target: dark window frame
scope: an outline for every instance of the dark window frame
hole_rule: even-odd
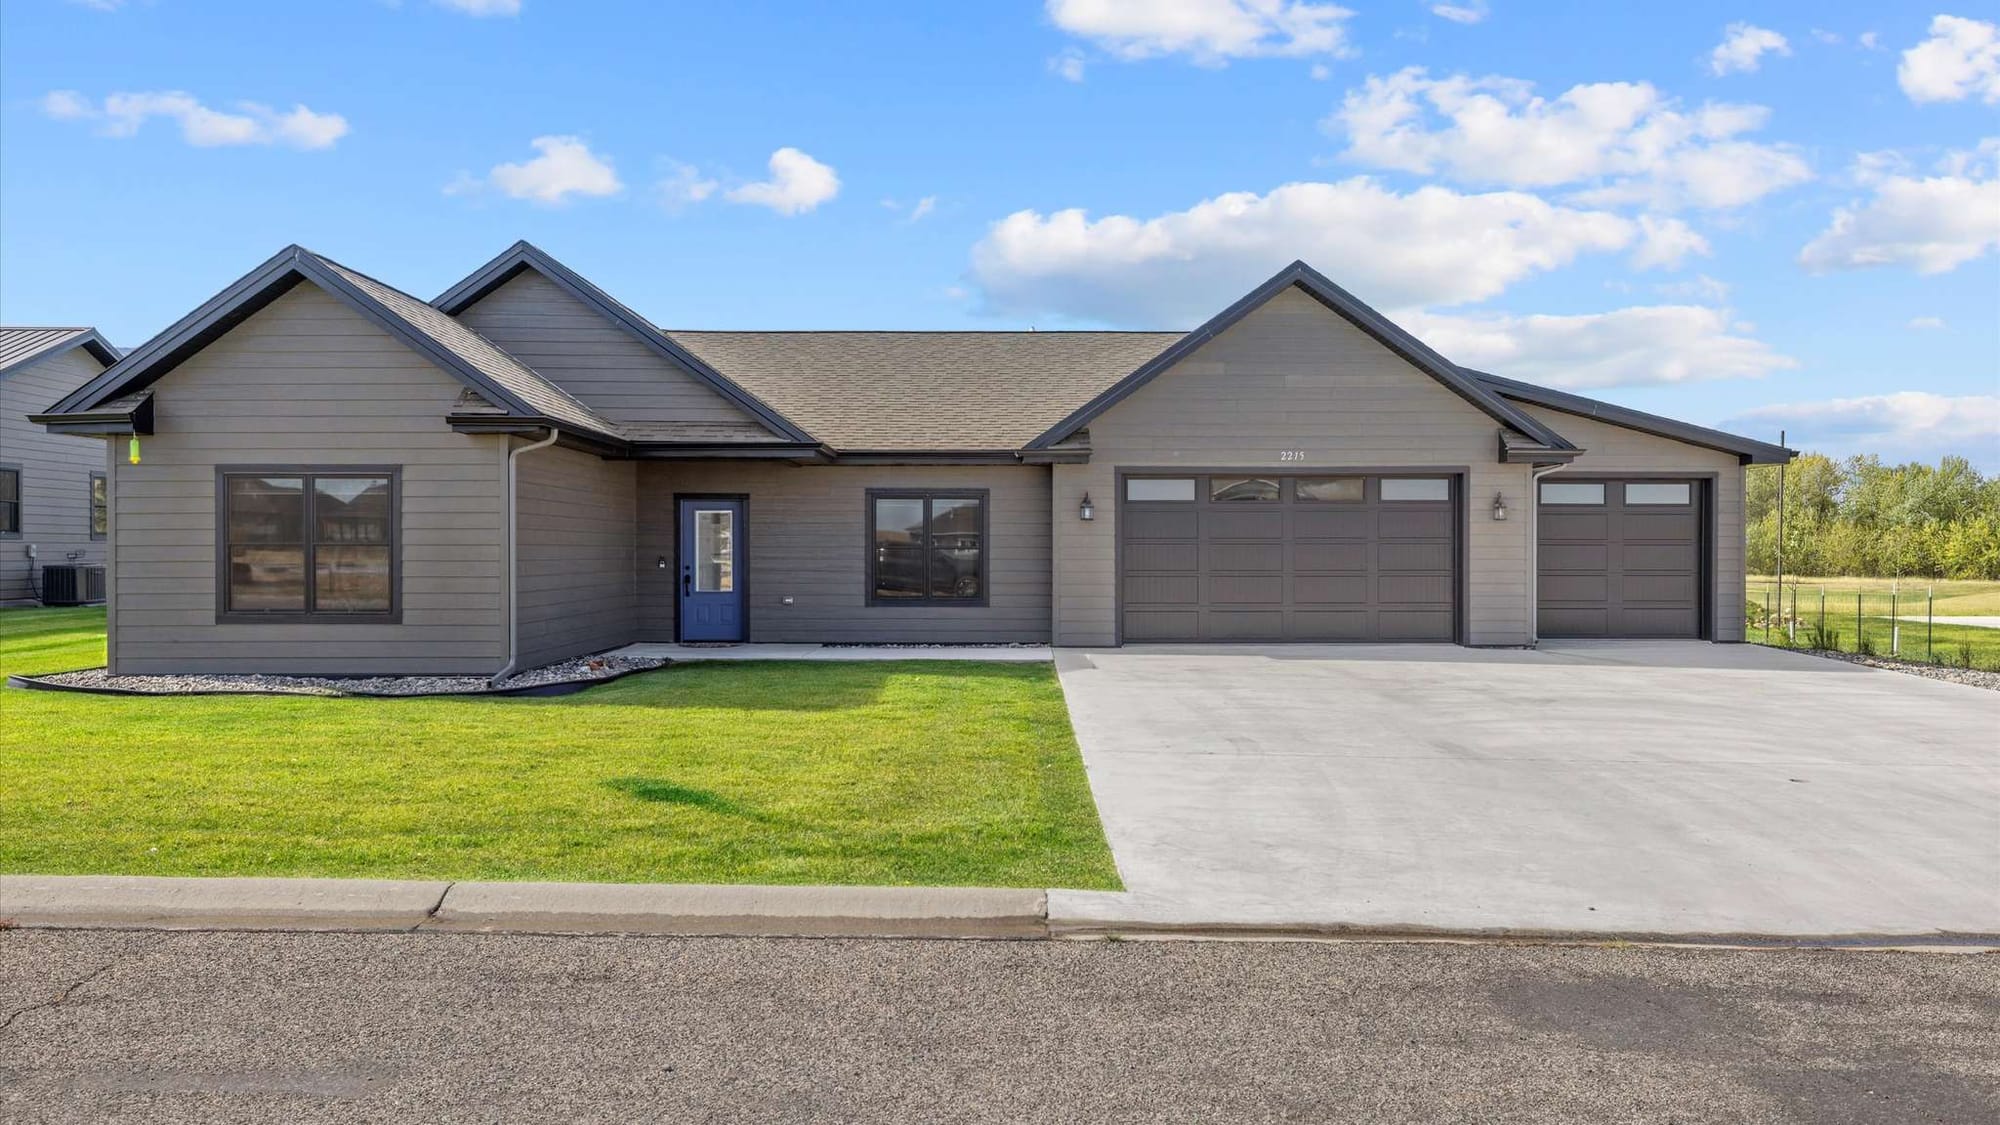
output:
[[[989,488],[872,488],[865,491],[864,541],[866,597],[868,606],[947,608],[977,608],[990,606],[992,541],[990,533],[991,504]],[[978,568],[980,592],[976,598],[939,597],[932,593],[928,570],[933,549],[931,542],[932,500],[975,500],[979,506],[980,555]],[[876,510],[878,500],[920,500],[925,503],[923,556],[927,567],[923,596],[885,599],[877,596]]]
[[[109,481],[108,472],[94,471],[88,474],[86,501],[88,538],[93,541],[105,541],[108,537],[110,513]],[[97,488],[100,481],[104,483],[104,501],[101,507],[104,514],[104,530],[99,531],[97,517],[100,506],[97,496]]]
[[[293,465],[225,465],[215,467],[216,620],[217,624],[401,624],[403,608],[402,522],[403,490],[401,465]],[[228,484],[231,477],[301,477],[305,502],[304,578],[307,610],[232,610],[229,605],[229,509]],[[317,584],[315,563],[317,524],[313,508],[314,480],[327,477],[387,477],[389,481],[389,529],[390,605],[388,612],[319,611],[313,608]]]
[[[0,472],[10,472],[14,474],[15,484],[13,506],[13,525],[11,529],[0,528],[0,539],[21,539],[24,533],[25,489],[25,474],[20,463],[0,462]]]

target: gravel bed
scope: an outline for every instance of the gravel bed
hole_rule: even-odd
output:
[[[168,695],[195,693],[266,693],[329,696],[406,696],[489,693],[543,685],[599,681],[629,672],[662,667],[667,660],[609,656],[579,658],[514,674],[496,687],[480,676],[391,676],[350,678],[262,675],[108,675],[103,668],[28,678],[62,686]]]
[[[1918,676],[1993,690],[2000,690],[2000,672],[1894,659],[1820,650],[1797,649],[1792,651],[1873,667],[1888,669]]]

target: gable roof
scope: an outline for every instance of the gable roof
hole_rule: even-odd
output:
[[[1064,418],[1031,442],[1030,448],[1046,448],[1073,436],[1093,419],[1288,288],[1297,287],[1503,425],[1524,434],[1546,450],[1573,454],[1578,448],[1551,429],[1470,378],[1421,341],[1301,261],[1296,261]]]
[[[140,391],[303,280],[311,282],[462,381],[512,417],[547,420],[560,426],[617,441],[618,429],[550,381],[476,333],[418,299],[294,244],[278,253],[55,405],[48,416],[89,412],[109,400]]]
[[[526,240],[519,241],[430,302],[447,317],[454,317],[522,272],[532,269],[636,339],[663,359],[686,372],[763,424],[775,437],[790,442],[814,442],[814,436],[666,335],[643,317]]]
[[[122,353],[102,337],[96,329],[88,327],[0,327],[0,378],[49,356],[78,347],[84,348],[101,363],[108,366],[117,362]]]
[[[1022,449],[1041,433],[1180,337],[1180,332],[1068,332],[860,331],[750,332],[669,330],[665,335],[754,392],[832,447],[846,451],[1009,451]]]
[[[1459,368],[1461,372],[1501,396],[1671,439],[1738,455],[1747,464],[1784,464],[1796,456],[1795,451],[1776,445],[1647,413],[1567,392],[1522,382],[1467,368]]]

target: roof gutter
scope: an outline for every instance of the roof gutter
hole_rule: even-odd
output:
[[[506,490],[507,540],[507,658],[504,666],[489,679],[489,686],[497,686],[515,671],[518,660],[518,543],[517,462],[522,454],[553,446],[561,436],[560,430],[551,425],[546,438],[511,450],[508,455]]]

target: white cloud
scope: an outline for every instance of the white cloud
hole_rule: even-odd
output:
[[[1640,240],[1632,258],[1633,267],[1641,269],[1661,268],[1677,269],[1688,255],[1709,256],[1712,249],[1707,240],[1681,220],[1643,215],[1639,217]]]
[[[1843,41],[1843,37],[1837,33],[1826,29],[1812,28],[1811,34],[1815,41],[1825,45],[1840,45]]]
[[[711,197],[720,185],[716,180],[706,177],[694,166],[668,160],[668,174],[656,183],[655,190],[660,202],[672,212],[704,201]]]
[[[912,223],[919,221],[933,213],[937,202],[936,196],[926,196],[919,199],[909,210],[906,220]]]
[[[1661,295],[1684,300],[1694,300],[1715,303],[1727,301],[1731,291],[1730,284],[1705,274],[1700,274],[1694,279],[1660,284],[1654,287]]]
[[[134,136],[150,118],[166,118],[176,122],[185,141],[198,147],[281,144],[307,150],[329,148],[350,130],[346,119],[338,114],[320,114],[300,104],[282,112],[255,102],[236,102],[233,112],[214,110],[186,92],[168,91],[109,94],[100,105],[74,90],[52,91],[40,100],[43,113],[56,120],[88,120],[98,122],[101,135],[123,138]]]
[[[522,5],[522,0],[434,0],[441,6],[469,15],[477,17],[513,16],[519,15]]]
[[[1930,38],[1903,52],[1897,79],[1904,93],[1915,103],[1957,101],[1975,94],[1988,104],[2000,103],[2000,27],[1993,23],[1940,14],[1930,24]]]
[[[734,202],[764,206],[784,215],[796,215],[810,211],[837,196],[840,184],[835,169],[790,146],[775,150],[767,162],[772,177],[766,181],[749,183],[728,191],[725,197]]]
[[[1326,81],[1332,77],[1332,69],[1326,65],[1317,63],[1309,69],[1309,77],[1315,81]]]
[[[1797,361],[1744,334],[1725,309],[1694,305],[1635,306],[1587,315],[1446,315],[1406,312],[1398,321],[1456,363],[1557,387],[1592,388],[1750,378],[1797,366]]]
[[[1753,409],[1726,423],[1737,428],[1786,428],[1788,444],[1817,446],[1834,450],[1877,453],[1889,457],[1914,457],[1932,461],[1943,454],[1958,453],[1990,466],[2000,461],[2000,395],[1945,396],[1916,390],[1890,394],[1777,404]]]
[[[1943,330],[1947,325],[1943,318],[1932,316],[1913,317],[1906,326],[1913,330]]]
[[[1119,58],[1131,60],[1174,54],[1185,55],[1202,65],[1219,66],[1234,58],[1328,55],[1341,58],[1350,53],[1343,24],[1353,13],[1336,5],[1295,0],[1047,0],[1046,13],[1057,27],[1092,42]]]
[[[534,138],[530,145],[540,154],[524,162],[499,164],[489,172],[488,181],[493,187],[509,197],[551,205],[563,204],[573,196],[603,197],[617,194],[624,189],[609,160],[593,153],[580,137],[551,135]]]
[[[1725,29],[1724,38],[1712,51],[1709,57],[1709,68],[1712,75],[1721,76],[1736,72],[1753,72],[1759,69],[1761,57],[1768,52],[1789,57],[1791,51],[1787,38],[1775,31],[1739,22],[1730,25]]]
[[[1447,20],[1463,24],[1475,24],[1481,22],[1490,14],[1487,0],[1466,0],[1462,3],[1435,3],[1430,6],[1432,13]]]
[[[1156,327],[1198,323],[1296,257],[1334,273],[1366,300],[1386,309],[1465,303],[1491,297],[1522,278],[1568,264],[1581,255],[1627,249],[1641,236],[1638,224],[1617,214],[1560,207],[1525,192],[1463,194],[1432,185],[1401,195],[1364,176],[1343,181],[1291,183],[1262,194],[1233,192],[1149,219],[1115,214],[1091,220],[1082,209],[1017,212],[995,223],[972,251],[972,275],[994,311]]]
[[[1421,68],[1407,68],[1387,77],[1371,76],[1323,123],[1330,132],[1348,139],[1344,157],[1368,165],[1426,175],[1439,174],[1463,183],[1515,187],[1577,186],[1573,201],[1590,206],[1641,204],[1656,209],[1737,207],[1811,178],[1810,168],[1791,148],[1740,139],[1763,126],[1769,110],[1755,105],[1709,104],[1687,111],[1648,83],[1600,83],[1575,86],[1552,100],[1535,96],[1531,82],[1501,77],[1473,78],[1463,75],[1433,79]]]
[[[1949,154],[1939,165],[1939,174],[1921,178],[1900,170],[1896,159],[1873,153],[1856,162],[1855,176],[1874,191],[1870,199],[1835,210],[1829,226],[1800,251],[1798,262],[1813,273],[1893,264],[1907,266],[1924,275],[1945,273],[2000,248],[2000,138],[1988,138],[1974,150]]]
[[[1879,34],[1873,30],[1863,33],[1857,37],[1857,43],[1863,48],[1869,50],[1880,50]]]
[[[1052,56],[1047,62],[1048,70],[1067,81],[1077,84],[1085,80],[1086,62],[1083,52],[1074,48],[1067,48],[1056,56]]]

